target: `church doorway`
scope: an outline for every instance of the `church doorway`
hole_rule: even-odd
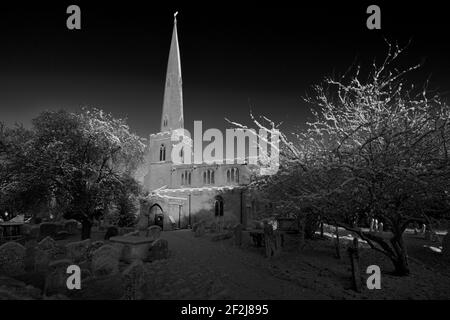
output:
[[[162,207],[157,203],[156,203],[152,205],[149,210],[149,225],[152,218],[154,221],[154,225],[157,225],[164,229],[164,213]]]
[[[216,196],[215,199],[214,207],[215,209],[215,217],[223,217],[224,213],[224,209],[223,198],[220,196]]]

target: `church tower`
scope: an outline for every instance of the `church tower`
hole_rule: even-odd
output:
[[[170,131],[175,129],[184,128],[183,109],[182,84],[180,52],[179,47],[177,29],[177,21],[176,17],[177,13],[174,14],[174,23],[167,68],[162,115],[161,122],[161,132]]]
[[[148,171],[144,178],[144,185],[147,190],[151,191],[165,186],[170,188],[174,183],[173,179],[176,178],[171,157],[173,145],[171,138],[172,131],[177,129],[184,128],[183,109],[182,87],[181,66],[180,53],[178,41],[176,12],[174,15],[174,22],[168,61],[165,85],[164,90],[164,98],[161,119],[161,128],[159,133],[150,135],[149,144],[149,151],[147,155]]]

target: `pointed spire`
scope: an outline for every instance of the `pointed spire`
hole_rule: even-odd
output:
[[[182,87],[181,64],[177,30],[177,21],[176,17],[178,13],[177,11],[174,15],[174,23],[171,44],[167,68],[165,89],[163,106],[163,110],[161,122],[161,132],[182,128],[184,128],[183,109]]]

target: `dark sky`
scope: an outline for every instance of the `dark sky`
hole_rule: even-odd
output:
[[[62,108],[75,111],[79,106],[95,106],[111,112],[118,117],[128,117],[132,129],[143,137],[159,130],[166,67],[171,36],[174,11],[179,11],[178,22],[183,77],[185,124],[188,129],[192,128],[194,120],[203,120],[204,129],[215,127],[221,129],[228,127],[223,117],[248,123],[250,106],[255,114],[264,114],[277,121],[284,121],[287,127],[305,122],[309,108],[301,98],[310,87],[327,75],[344,72],[355,59],[364,64],[369,64],[375,58],[382,58],[387,48],[383,38],[402,43],[412,42],[403,62],[412,64],[425,61],[424,67],[413,75],[413,81],[423,82],[431,75],[431,86],[447,93],[450,86],[450,51],[448,11],[443,3],[427,1],[415,6],[411,1],[396,1],[396,7],[386,2],[348,1],[331,2],[313,1],[305,5],[303,1],[288,2],[236,1],[186,1],[180,4],[165,0],[166,5],[155,5],[152,1],[92,2],[72,0],[51,4],[45,1],[19,2],[16,6],[0,3],[0,120],[10,125],[17,121],[26,124],[42,110]],[[366,7],[371,4],[378,4],[382,11],[382,30],[376,31],[366,29]],[[77,32],[66,29],[66,7],[77,3],[81,8],[82,29]]]

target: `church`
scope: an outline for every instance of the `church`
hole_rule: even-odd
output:
[[[144,170],[143,184],[145,189],[149,193],[146,206],[141,207],[141,214],[147,215],[151,224],[158,216],[163,218],[163,228],[186,228],[201,220],[211,223],[215,222],[222,227],[240,223],[245,227],[248,221],[253,218],[260,204],[245,187],[250,181],[251,165],[234,163],[235,164],[176,164],[171,158],[172,149],[175,142],[170,141],[173,130],[184,128],[183,97],[180,52],[178,38],[176,14],[175,16],[166,75],[160,132],[150,135]]]

